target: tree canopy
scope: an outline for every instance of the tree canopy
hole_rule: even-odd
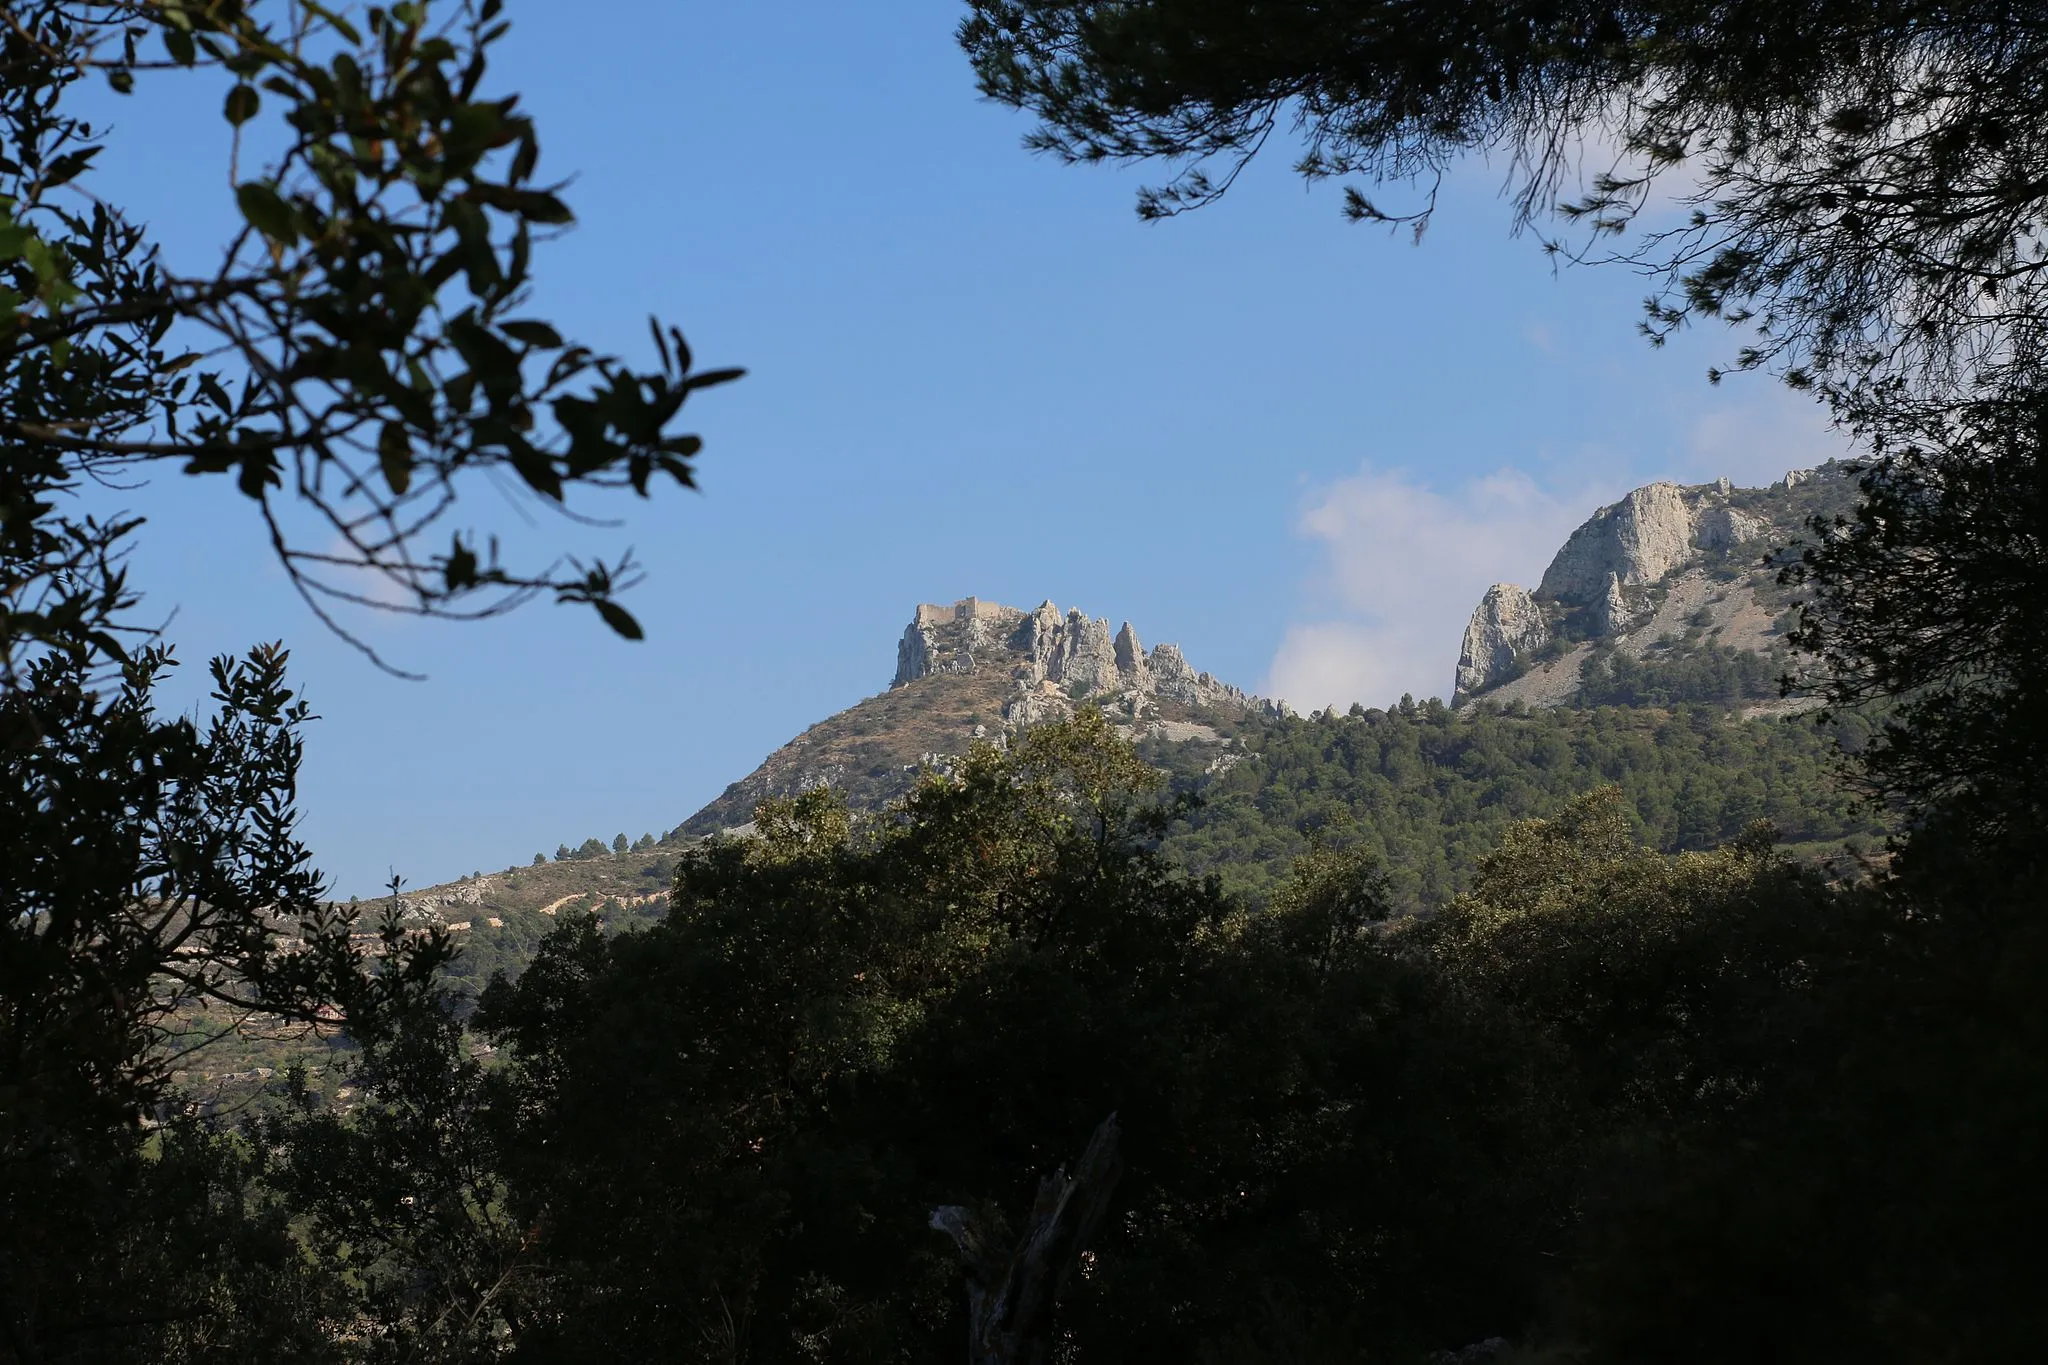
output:
[[[1394,0],[1221,5],[1202,0],[973,0],[959,33],[985,95],[1038,116],[1028,145],[1070,161],[1166,161],[1174,175],[1140,197],[1140,213],[1156,218],[1214,200],[1277,137],[1309,179],[1346,179],[1346,211],[1357,220],[1424,225],[1434,208],[1434,187],[1458,158],[1483,153],[1513,166],[1515,218],[1575,257],[1618,256],[1652,279],[1645,324],[1654,337],[1707,317],[1742,326],[1751,334],[1733,361],[1843,393],[1898,376],[1969,386],[1981,368],[2040,350],[2048,287],[2040,226],[2048,202],[2048,121],[2037,71],[2048,48],[2048,20],[2031,7],[1990,0],[1784,5],[1767,0],[1518,1],[1478,7],[1405,4]],[[1387,186],[1411,192],[1400,205],[1375,197]]]

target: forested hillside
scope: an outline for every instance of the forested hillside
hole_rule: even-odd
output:
[[[1608,783],[1619,787],[1643,842],[1667,851],[1707,848],[1735,837],[1755,820],[1768,820],[1791,851],[1817,857],[1840,851],[1843,840],[1876,842],[1880,815],[1843,782],[1842,755],[1862,747],[1869,725],[1853,713],[1822,727],[1810,713],[1745,718],[1738,708],[1706,704],[1537,709],[1480,704],[1455,710],[1434,699],[1381,710],[1238,718],[1233,736],[1171,737],[1126,724],[1145,760],[1171,778],[1171,795],[1196,798],[1162,844],[1165,856],[1192,873],[1218,872],[1227,888],[1258,903],[1316,837],[1371,850],[1385,861],[1399,904],[1412,912],[1443,903],[1466,887],[1479,859],[1516,820],[1548,816],[1573,798]],[[517,972],[556,912],[594,910],[605,920],[637,924],[658,913],[676,853],[691,842],[679,828],[649,847],[611,853],[594,839],[572,855],[405,895],[408,913],[451,926],[463,950],[454,973],[478,989],[494,970]],[[865,787],[849,793],[837,788],[857,815],[882,809]]]
[[[1384,860],[1398,904],[1412,911],[1439,905],[1468,887],[1479,860],[1515,821],[1549,816],[1574,797],[1606,784],[1618,786],[1641,841],[1667,851],[1708,848],[1734,838],[1755,820],[1770,820],[1783,843],[1816,854],[1878,834],[1877,814],[1843,784],[1839,747],[1859,748],[1866,728],[1856,716],[1823,730],[1809,714],[1745,720],[1719,707],[1546,709],[1475,707],[1454,711],[1435,700],[1393,708],[1270,722],[1244,737],[1246,756],[1214,775],[1182,771],[1176,784],[1202,801],[1163,845],[1168,856],[1190,872],[1217,872],[1231,889],[1262,898],[1319,833],[1335,844],[1366,848]],[[1147,757],[1170,768],[1187,760],[1167,746],[1146,746]]]

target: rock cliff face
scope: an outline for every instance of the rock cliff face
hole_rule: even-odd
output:
[[[1129,621],[1112,636],[1107,618],[1092,618],[1077,609],[1063,613],[1049,600],[1030,613],[969,597],[950,606],[919,605],[900,645],[893,689],[939,673],[1007,675],[1015,687],[1002,712],[1005,721],[1027,724],[1071,712],[1073,701],[1114,701],[1135,716],[1149,701],[1162,698],[1189,706],[1220,706],[1271,715],[1281,714],[1281,705],[1248,694],[1190,666],[1177,645],[1163,644],[1146,653]]]
[[[1777,621],[1786,606],[1762,557],[1799,535],[1808,517],[1838,510],[1853,501],[1854,485],[1838,462],[1795,473],[1767,489],[1737,489],[1725,479],[1695,487],[1655,482],[1596,512],[1565,541],[1533,593],[1513,584],[1494,584],[1475,609],[1467,627],[1456,674],[1456,701],[1467,702],[1482,695],[1540,705],[1568,701],[1577,694],[1581,668],[1594,648],[1611,645],[1639,660],[1653,645],[1666,651],[1680,634],[1759,653],[1776,652]]]
[[[925,604],[918,607],[899,644],[897,668],[892,686],[898,686],[940,672],[975,672],[977,652],[984,654],[1001,649],[1026,615],[1018,610],[968,597],[948,608]]]
[[[1689,490],[1669,483],[1653,483],[1630,493],[1623,501],[1599,511],[1571,535],[1544,575],[1538,592],[1547,597],[1569,601],[1589,601],[1605,594],[1611,575],[1625,587],[1654,583],[1692,556],[1697,503],[1719,491],[1713,484]]]
[[[1544,612],[1532,594],[1515,584],[1496,584],[1488,590],[1467,626],[1457,672],[1457,694],[1463,696],[1483,690],[1513,672],[1518,656],[1533,653],[1549,641],[1549,628]]]

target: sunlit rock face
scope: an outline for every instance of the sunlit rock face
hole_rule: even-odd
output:
[[[1489,588],[1467,625],[1457,671],[1456,695],[1461,697],[1480,692],[1511,675],[1517,665],[1517,656],[1538,650],[1548,642],[1550,634],[1544,611],[1530,592],[1514,584],[1496,584]]]
[[[1635,490],[1617,504],[1602,509],[1571,535],[1546,572],[1539,589],[1542,595],[1568,602],[1596,602],[1604,598],[1610,574],[1625,587],[1654,583],[1692,557],[1695,511],[1683,488],[1669,483],[1654,483]]]
[[[1290,714],[1284,704],[1256,697],[1193,667],[1176,644],[1144,646],[1135,627],[1044,602],[1031,611],[971,597],[946,604],[919,604],[896,642],[896,668],[889,688],[805,729],[678,828],[687,837],[746,829],[759,802],[828,786],[839,791],[852,809],[872,812],[907,793],[928,771],[946,772],[977,743],[1008,744],[1020,729],[1096,708],[1133,743],[1164,743],[1199,756],[1207,772],[1221,771],[1246,755],[1237,735],[1251,723]]]
[[[1610,573],[1606,592],[1602,600],[1597,603],[1594,615],[1595,628],[1600,636],[1619,636],[1627,633],[1649,616],[1645,603],[1638,600],[1622,587],[1618,574]]]
[[[899,643],[893,689],[935,674],[1007,672],[1014,681],[1014,694],[1004,706],[1003,719],[1025,725],[1069,714],[1076,701],[1115,703],[1134,716],[1156,699],[1192,706],[1218,705],[1273,715],[1282,714],[1284,706],[1247,693],[1189,665],[1177,645],[1161,644],[1147,654],[1129,621],[1113,634],[1107,618],[1094,618],[1077,609],[1063,613],[1049,600],[1029,612],[969,597],[949,606],[920,604]]]
[[[1696,518],[1695,541],[1702,550],[1725,549],[1763,538],[1772,530],[1772,524],[1761,518],[1731,507],[1708,507]]]

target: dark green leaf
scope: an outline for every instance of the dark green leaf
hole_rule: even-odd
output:
[[[248,182],[237,188],[236,196],[239,207],[248,223],[270,240],[289,245],[297,241],[298,234],[292,210],[271,185],[261,182]]]
[[[238,478],[238,486],[245,495],[253,499],[262,499],[266,487],[281,486],[281,479],[275,454],[268,451],[245,453],[240,458],[241,469]]]
[[[688,377],[681,386],[687,390],[706,388],[735,380],[744,376],[746,372],[743,368],[728,368],[702,372]]]
[[[574,221],[574,214],[558,197],[545,191],[527,190],[476,181],[467,190],[469,197],[495,208],[514,213],[529,222],[551,225],[564,225]]]
[[[477,561],[475,553],[464,546],[458,538],[444,567],[444,580],[448,591],[455,592],[475,585],[477,578]]]
[[[346,20],[326,7],[311,0],[300,0],[302,8],[327,22],[342,38],[351,43],[360,43],[362,39],[358,30]]]
[[[227,94],[224,109],[224,116],[231,125],[240,126],[255,116],[260,107],[260,96],[255,88],[246,84],[236,84]]]
[[[623,608],[609,599],[597,599],[593,603],[606,624],[622,637],[631,640],[640,640],[644,638],[644,632],[634,617]]]
[[[101,149],[97,147],[88,147],[81,150],[61,155],[51,160],[45,173],[43,183],[45,188],[52,188],[67,183],[81,173]]]
[[[413,460],[409,438],[403,426],[394,422],[386,422],[380,432],[378,444],[379,463],[386,482],[395,496],[403,496],[409,488],[413,465]]]
[[[537,320],[513,320],[499,324],[499,330],[508,336],[530,345],[551,349],[563,346],[563,340],[557,331],[547,323]]]

